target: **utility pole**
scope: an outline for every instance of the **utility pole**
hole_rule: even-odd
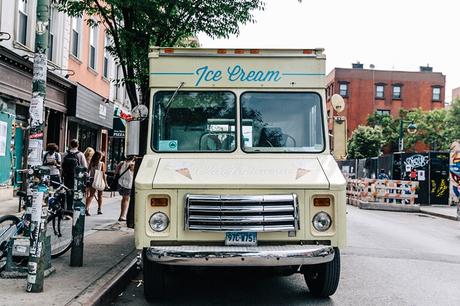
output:
[[[35,52],[33,68],[32,89],[32,97],[29,111],[30,115],[29,124],[30,133],[29,140],[29,150],[28,167],[32,166],[35,170],[32,185],[32,202],[30,232],[30,249],[26,292],[43,292],[45,264],[45,249],[47,210],[48,194],[48,188],[42,177],[47,174],[40,167],[42,164],[43,142],[44,136],[44,103],[46,91],[47,67],[48,34],[49,14],[49,0],[37,0],[35,38]]]
[[[74,215],[73,213],[74,220],[72,230],[72,243],[70,261],[70,266],[77,267],[81,267],[83,264],[84,236],[85,220],[85,204],[83,201],[84,192],[85,188],[85,178],[86,168],[78,166],[75,170],[74,190],[73,207]]]

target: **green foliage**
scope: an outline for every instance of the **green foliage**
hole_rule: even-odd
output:
[[[348,146],[348,158],[364,158],[378,156],[381,148],[384,143],[384,140],[382,128],[378,126],[374,127],[366,126],[359,126],[353,133],[349,141]]]
[[[451,142],[458,140],[460,140],[460,98],[456,98],[452,103],[448,111],[447,118],[445,126],[446,129],[448,129],[448,136]]]
[[[431,150],[448,150],[451,142],[460,138],[460,105],[460,100],[456,100],[448,111],[444,109],[436,109],[429,111],[422,111],[420,108],[407,110],[406,109],[400,110],[399,118],[394,118],[388,115],[371,114],[368,118],[368,125],[372,127],[380,127],[382,131],[384,145],[391,145],[396,151],[399,138],[401,120],[403,120],[403,129],[404,149],[409,151],[414,149],[416,142],[422,142],[429,146]],[[412,134],[407,131],[408,126],[412,121],[417,127],[416,133]]]
[[[138,89],[140,90],[142,102],[146,101],[149,87],[148,60],[149,46],[171,47],[187,45],[194,42],[188,40],[201,32],[214,38],[221,37],[228,37],[233,34],[239,34],[239,25],[254,21],[252,13],[255,10],[264,10],[264,4],[263,0],[86,0],[82,1],[68,0],[54,0],[59,4],[58,8],[71,16],[81,16],[98,17],[86,20],[89,25],[94,25],[94,21],[104,25],[114,44],[106,49],[117,59],[121,66],[125,77],[124,82],[132,105],[138,105]]]
[[[395,122],[391,115],[384,115],[375,113],[368,116],[367,122],[368,120],[368,126],[375,127],[379,126],[382,130],[382,133],[384,141],[384,144],[388,144],[394,146],[398,143],[398,139],[399,135],[398,131],[398,127]]]

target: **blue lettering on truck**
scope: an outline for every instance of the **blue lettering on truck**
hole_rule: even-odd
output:
[[[278,82],[281,78],[281,74],[279,71],[271,70],[264,71],[260,70],[244,70],[244,68],[239,65],[235,65],[227,68],[226,75],[228,80],[232,82],[238,81],[243,82]],[[195,70],[195,74],[198,78],[194,86],[199,86],[203,81],[208,82],[217,82],[221,80],[223,75],[222,70],[215,70],[211,69],[207,66],[203,66]]]

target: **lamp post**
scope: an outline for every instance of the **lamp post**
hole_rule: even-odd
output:
[[[403,152],[404,151],[403,134],[404,127],[404,123],[409,123],[407,127],[407,131],[411,134],[413,134],[417,132],[417,125],[412,121],[411,121],[400,119],[399,138],[399,152]]]

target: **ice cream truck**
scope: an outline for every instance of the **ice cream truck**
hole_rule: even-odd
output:
[[[330,296],[337,290],[340,274],[340,250],[346,245],[346,207],[345,198],[346,182],[330,152],[325,97],[325,56],[322,49],[222,49],[152,48],[149,55],[150,83],[150,95],[148,145],[135,181],[135,239],[137,248],[142,250],[143,263],[144,293],[147,300],[154,300],[166,294],[165,277],[174,267],[190,267],[263,268],[303,274],[311,295],[322,297]]]

